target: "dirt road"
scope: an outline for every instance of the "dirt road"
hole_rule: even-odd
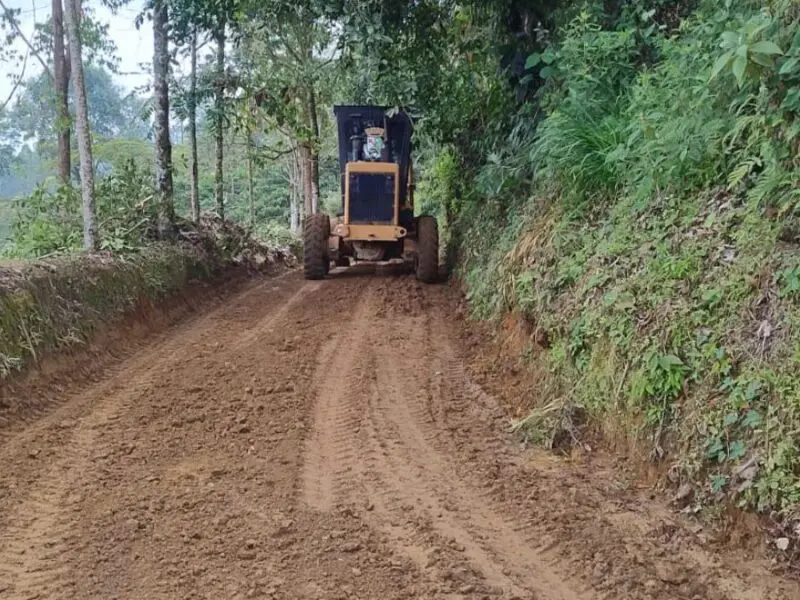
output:
[[[511,598],[545,600],[643,599],[784,600],[800,598],[799,587],[768,572],[766,565],[714,548],[659,504],[619,484],[612,473],[573,465],[520,448],[507,435],[503,411],[471,381],[444,288],[423,286],[410,277],[384,277],[344,271],[322,282],[306,282],[294,273],[251,286],[221,306],[169,330],[94,383],[53,389],[55,407],[46,415],[7,431],[0,442],[0,599],[185,599],[281,598],[290,599]]]

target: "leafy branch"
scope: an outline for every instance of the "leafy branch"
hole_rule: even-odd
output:
[[[53,79],[52,71],[49,66],[27,36],[23,32],[15,16],[14,11],[8,8],[3,0],[0,0],[0,6],[4,11],[4,18],[14,30],[19,38],[24,42],[28,49],[28,52],[36,58],[50,78]]]

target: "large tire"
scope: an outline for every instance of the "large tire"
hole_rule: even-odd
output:
[[[417,252],[416,277],[420,280],[426,283],[433,283],[439,280],[439,244],[438,227],[436,219],[430,216],[420,216],[417,221]]]
[[[328,272],[330,264],[328,245],[330,230],[330,221],[328,215],[323,213],[316,213],[306,217],[303,226],[303,241],[304,275],[306,279],[315,280],[323,279]]]

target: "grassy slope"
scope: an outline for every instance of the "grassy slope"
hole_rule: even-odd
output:
[[[521,233],[515,225],[509,239],[516,240],[509,250],[498,248],[486,263],[474,266],[467,279],[483,285],[471,285],[473,304],[479,311],[484,300],[521,313],[534,331],[525,358],[542,377],[540,397],[530,399],[534,407],[581,405],[596,425],[640,455],[666,456],[672,470],[710,496],[729,492],[753,508],[795,511],[800,499],[796,474],[799,395],[797,331],[800,315],[796,301],[800,255],[780,221],[764,218],[756,206],[725,194],[708,192],[690,200],[665,199],[639,212],[625,198],[586,219],[567,213],[555,202],[530,217]],[[556,422],[535,412],[528,424],[534,436],[548,441]],[[734,476],[741,465],[755,462],[759,468]]]
[[[698,507],[730,500],[763,512],[779,511],[787,522],[800,520],[800,336],[800,255],[792,165],[772,159],[779,150],[780,128],[768,128],[770,98],[754,84],[750,97],[724,98],[708,85],[721,31],[739,28],[752,14],[746,12],[708,26],[710,12],[689,23],[679,35],[658,41],[661,63],[637,74],[623,73],[625,93],[593,111],[573,110],[582,93],[596,99],[581,79],[563,85],[572,89],[540,128],[538,184],[522,193],[531,196],[500,211],[490,199],[465,208],[458,224],[464,259],[462,270],[474,311],[480,316],[497,316],[509,311],[523,315],[532,333],[524,358],[541,379],[541,393],[530,401],[533,412],[525,424],[530,435],[544,442],[552,440],[561,414],[577,414],[570,407],[581,406],[593,427],[630,449],[632,456],[656,459],[677,483],[691,483]],[[601,56],[604,48],[616,56],[629,40],[586,29],[572,32],[572,46]],[[785,48],[792,42],[785,22],[776,23],[772,34]],[[765,168],[760,172],[742,170],[754,156]],[[574,60],[567,39],[560,59]]]
[[[110,258],[80,255],[43,262],[21,262],[9,268],[0,266],[0,380],[24,368],[43,354],[64,347],[85,342],[99,328],[120,318],[144,302],[151,302],[184,288],[190,280],[207,280],[219,272],[224,263],[217,257],[190,246],[153,246],[126,257]]]

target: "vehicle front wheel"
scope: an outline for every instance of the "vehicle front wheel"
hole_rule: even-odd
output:
[[[328,272],[330,264],[328,245],[330,230],[330,221],[328,215],[323,213],[316,213],[306,217],[303,226],[303,251],[304,275],[306,279],[314,280],[323,279]]]
[[[418,279],[426,283],[433,283],[439,280],[439,248],[438,225],[436,219],[430,216],[419,216],[417,223],[417,251],[416,276]]]

